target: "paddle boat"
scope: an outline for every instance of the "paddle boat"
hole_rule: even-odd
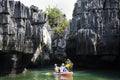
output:
[[[58,72],[60,73],[54,72],[54,75],[57,75],[69,77],[73,75],[73,72]]]

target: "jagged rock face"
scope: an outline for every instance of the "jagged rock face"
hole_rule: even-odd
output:
[[[16,63],[18,62],[23,58],[20,58],[19,55],[22,56],[25,54],[32,57],[30,57],[29,57],[25,64],[27,64],[27,61],[30,62],[30,59],[32,58],[33,63],[34,62],[40,54],[42,51],[42,47],[44,46],[48,46],[46,47],[49,51],[48,50],[47,55],[51,50],[51,40],[50,29],[51,29],[47,21],[47,15],[42,12],[42,10],[39,10],[38,7],[34,6],[33,5],[29,8],[25,6],[20,2],[19,1],[7,0],[0,0],[0,53],[3,53],[7,55],[11,55],[9,58],[12,62],[17,68],[17,66],[21,67]],[[12,55],[15,55],[16,56],[16,60],[15,58],[14,60]],[[1,54],[0,55],[1,56],[6,57]],[[2,66],[1,68],[0,70],[2,70]],[[1,58],[0,60],[2,61]],[[27,56],[25,57],[27,58]],[[19,59],[17,58],[19,57]],[[11,67],[12,69],[12,66]]]
[[[73,13],[73,17],[71,22],[70,25],[70,32],[68,36],[68,39],[66,48],[67,54],[73,54],[68,50],[75,49],[73,52],[73,53],[79,55],[102,55],[106,54],[119,55],[120,39],[120,0],[77,0]],[[72,43],[74,44],[71,44]]]

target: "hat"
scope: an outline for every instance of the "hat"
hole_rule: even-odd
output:
[[[69,60],[71,59],[66,59]]]
[[[64,63],[62,63],[62,66],[64,66]]]
[[[57,64],[53,64],[56,66],[57,66]]]

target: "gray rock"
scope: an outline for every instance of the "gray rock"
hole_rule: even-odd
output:
[[[9,1],[10,0],[0,0],[0,13],[9,14],[10,14]]]
[[[0,24],[9,24],[10,20],[10,15],[7,15],[1,14],[0,19]]]
[[[72,20],[70,24],[70,32],[68,36],[68,40],[67,43],[66,48],[68,52],[67,54],[68,54],[72,53],[68,50],[72,49],[76,49],[73,51],[75,54],[84,55],[101,55],[106,54],[119,55],[119,50],[120,44],[119,46],[120,40],[120,20],[119,16],[120,12],[120,0],[77,0],[76,4],[75,2],[75,7],[73,12],[73,16]],[[75,41],[77,42],[72,42]],[[74,39],[76,40],[73,40]],[[71,44],[72,43],[74,44]],[[74,52],[75,51],[77,52]]]
[[[32,21],[31,19],[32,23],[33,24],[44,24],[47,20],[48,19],[46,14],[45,14],[41,11],[37,12],[33,12],[31,18],[32,16]],[[39,14],[38,15],[38,13],[39,13]]]
[[[51,31],[50,33],[51,28],[47,20],[48,20],[47,15],[42,12],[42,10],[39,10],[38,7],[32,5],[30,8],[26,7],[25,5],[18,1],[10,0],[0,0],[0,59],[1,58],[0,61],[5,61],[0,68],[0,74],[5,74],[2,72],[9,73],[17,73],[18,67],[22,70],[18,72],[21,72],[33,59],[33,63],[41,56],[45,54],[45,58],[46,59],[40,58],[44,60],[41,61],[47,60],[45,59],[49,60],[49,54],[50,54],[52,49],[51,46]],[[14,54],[17,61],[14,61],[13,56],[14,58]],[[46,46],[46,50],[42,47]],[[3,68],[5,67],[3,66],[11,66],[9,67]],[[7,65],[8,61],[10,64]],[[4,60],[2,58],[1,57],[5,57],[4,58]],[[24,57],[26,58],[23,58]]]

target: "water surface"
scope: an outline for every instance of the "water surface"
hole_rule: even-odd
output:
[[[37,69],[35,70],[27,70],[27,72],[23,74],[12,75],[1,77],[0,76],[0,80],[120,80],[120,76],[119,71],[111,70],[78,70],[80,71],[76,70],[72,71],[74,72],[73,76],[71,77],[58,76],[58,75],[56,76],[52,74],[52,69]]]

